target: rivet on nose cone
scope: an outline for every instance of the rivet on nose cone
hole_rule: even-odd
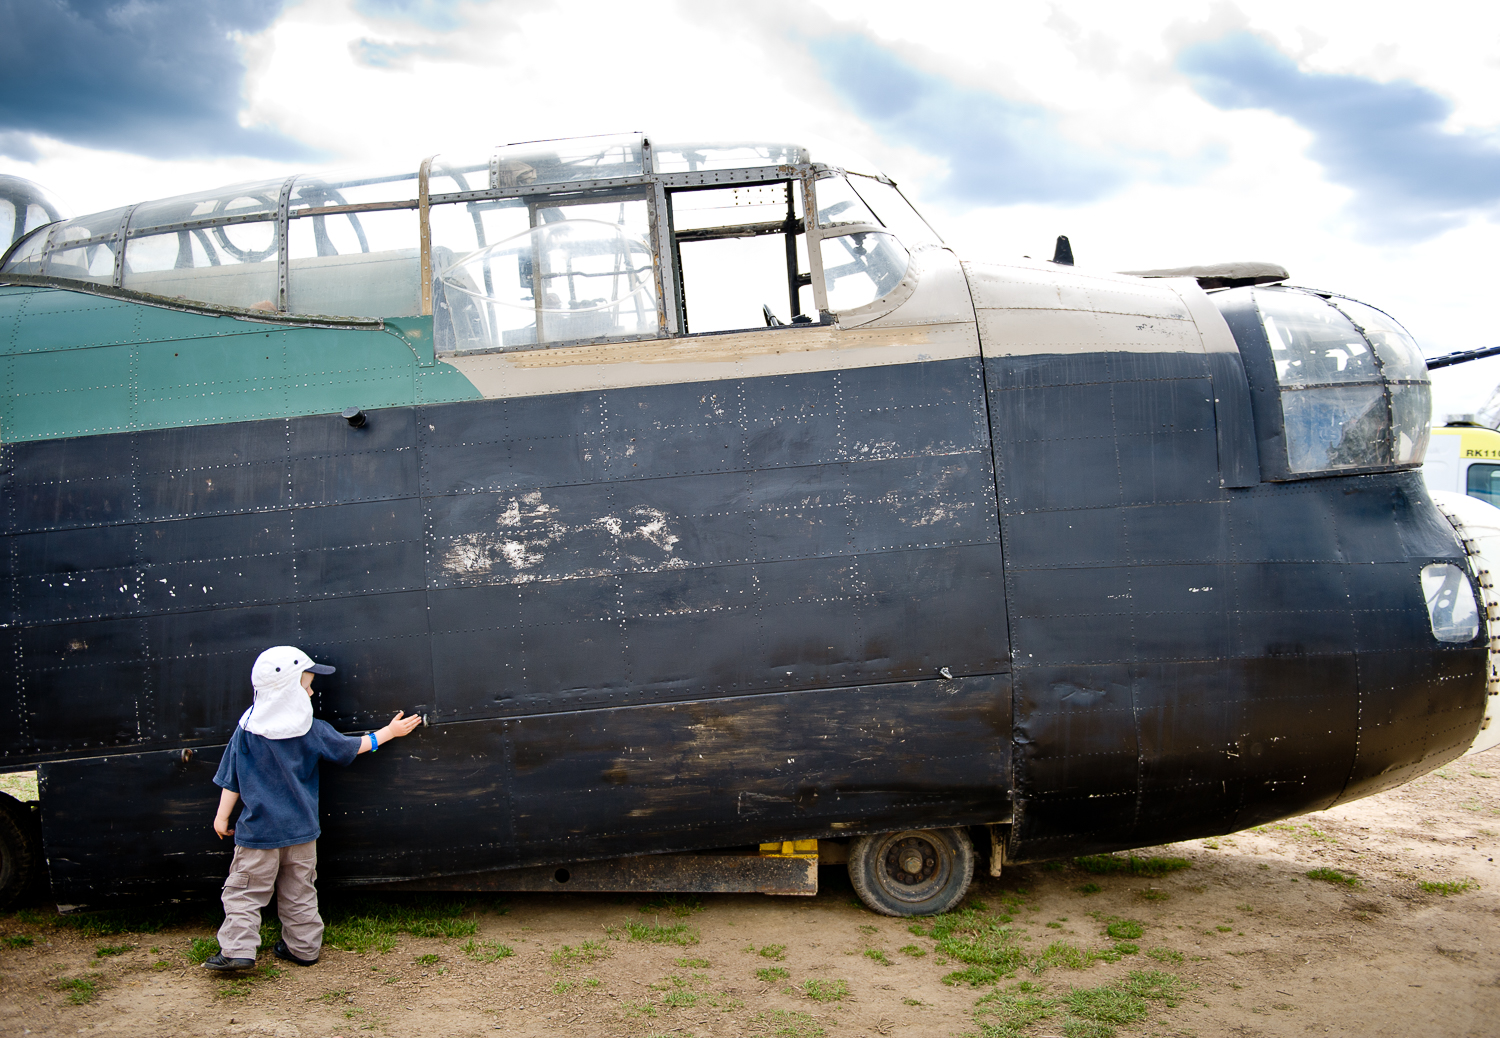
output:
[[[1500,618],[1500,596],[1493,577],[1500,565],[1500,509],[1467,495],[1436,490],[1432,496],[1439,509],[1453,526],[1465,550],[1483,607],[1483,616],[1474,616],[1473,623],[1474,636],[1486,630],[1488,635],[1487,692],[1484,716],[1466,755],[1478,753],[1500,744]],[[1473,593],[1466,575],[1461,585],[1448,574],[1428,573],[1441,569],[1457,569],[1451,566],[1430,565],[1423,568],[1422,580],[1435,636],[1442,640],[1439,630],[1445,628],[1454,636],[1463,634],[1465,597],[1472,603]]]

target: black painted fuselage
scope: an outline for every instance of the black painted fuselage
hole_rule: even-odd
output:
[[[0,762],[41,768],[47,859],[60,901],[217,890],[227,852],[211,832],[214,764],[249,695],[249,664],[265,646],[292,643],[340,669],[318,683],[317,713],[346,732],[374,728],[399,709],[426,714],[428,727],[323,780],[323,875],[346,882],[399,881],[571,861],[913,828],[1008,823],[1011,860],[1050,858],[1223,833],[1387,789],[1466,750],[1484,714],[1487,638],[1439,643],[1420,582],[1424,566],[1465,563],[1464,550],[1409,463],[1285,479],[1267,471],[1255,395],[1269,389],[1245,354],[1271,347],[1223,318],[1199,288],[1031,265],[963,268],[937,248],[924,259],[945,311],[922,292],[872,320],[622,345],[450,358],[477,398],[385,400],[358,429],[332,411],[29,440],[4,447],[10,694],[19,725],[4,732]],[[328,325],[274,346],[298,364],[363,332]],[[155,338],[179,353],[206,342],[190,314]],[[59,305],[62,288],[31,286],[26,306]],[[573,388],[525,388],[562,370]],[[125,326],[108,348],[144,349]]]

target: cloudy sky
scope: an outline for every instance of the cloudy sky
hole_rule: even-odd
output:
[[[827,139],[866,155],[899,182],[965,257],[1049,256],[1056,234],[1069,234],[1080,266],[1114,271],[1248,258],[1282,262],[1298,283],[1339,290],[1393,312],[1432,354],[1494,344],[1491,279],[1500,244],[1500,8],[1229,0],[896,3],[883,0],[641,0],[637,3],[525,0],[0,0],[0,170],[44,183],[75,215],[178,192],[303,169],[374,163],[407,168],[432,151],[470,152],[496,143],[617,131],[645,130],[659,139]],[[1500,381],[1500,360],[1439,372],[1439,411],[1475,409]]]

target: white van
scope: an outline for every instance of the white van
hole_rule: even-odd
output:
[[[1454,418],[1447,425],[1434,427],[1422,471],[1429,491],[1449,491],[1468,495],[1500,508],[1500,431]]]

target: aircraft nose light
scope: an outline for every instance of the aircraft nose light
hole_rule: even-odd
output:
[[[1473,640],[1479,632],[1479,620],[1472,587],[1466,574],[1457,566],[1446,563],[1433,563],[1422,568],[1421,583],[1428,610],[1432,632],[1439,641],[1451,643],[1466,643]]]

